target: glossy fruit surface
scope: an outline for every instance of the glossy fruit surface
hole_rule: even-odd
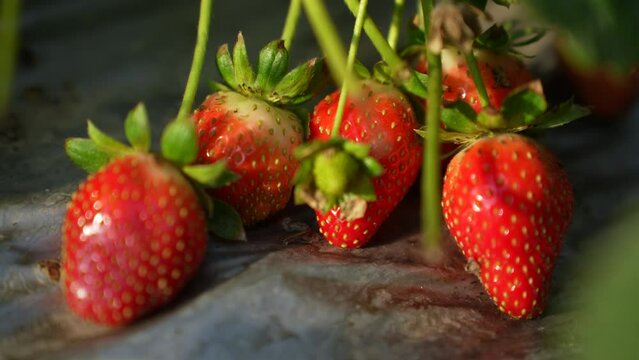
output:
[[[72,196],[63,224],[63,288],[69,307],[83,318],[109,325],[127,324],[169,302],[191,277],[203,260],[208,245],[204,212],[191,185],[175,168],[150,154],[135,153],[115,159],[87,179]]]
[[[448,167],[445,177],[443,195],[443,208],[446,224],[469,262],[470,268],[476,272],[488,293],[501,310],[514,318],[539,316],[545,305],[553,268],[561,246],[563,237],[572,217],[574,199],[571,185],[568,178],[555,157],[532,140],[519,135],[506,134],[480,139],[454,157]]]
[[[335,207],[325,214],[316,213],[320,229],[330,244],[344,248],[353,248],[362,246],[375,234],[382,223],[402,199],[417,176],[422,163],[422,145],[414,130],[419,127],[412,109],[406,98],[394,87],[367,80],[360,84],[358,98],[348,98],[340,130],[340,136],[355,142],[370,144],[370,156],[374,157],[384,168],[384,173],[373,180],[377,200],[369,203],[364,217],[350,222],[341,217],[339,207]],[[310,139],[326,139],[330,138],[339,96],[339,90],[328,96],[317,105],[313,113],[310,124]]]

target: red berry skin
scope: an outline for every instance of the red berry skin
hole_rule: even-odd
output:
[[[193,189],[186,179],[174,168],[149,154],[136,153],[115,159],[81,184],[69,203],[62,230],[63,234],[62,258],[64,293],[69,307],[81,317],[106,325],[121,325],[129,323],[169,302],[192,276],[203,260],[208,245],[204,212]]]
[[[511,55],[497,53],[487,50],[474,50],[482,78],[488,94],[490,105],[496,109],[500,109],[504,100],[512,90],[533,80],[533,78],[522,61]],[[469,71],[464,57],[458,49],[452,48],[444,48],[442,52],[442,65],[443,101],[448,104],[458,101],[464,101],[471,105],[476,112],[480,112],[482,108],[477,90]],[[416,70],[427,74],[427,64],[425,59],[420,59],[416,65]]]
[[[299,165],[293,154],[293,150],[303,142],[304,138],[302,125],[298,118],[291,112],[272,106],[261,100],[247,97],[238,93],[227,91],[220,91],[209,96],[193,116],[198,131],[200,150],[197,163],[209,164],[226,158],[228,168],[240,175],[240,179],[225,187],[211,190],[210,194],[227,202],[239,212],[245,225],[252,225],[283,209],[287,204],[292,192],[292,179]]]
[[[445,221],[454,238],[471,265],[478,265],[479,277],[487,292],[502,311],[514,318],[531,318],[540,315],[545,305],[554,265],[560,250],[563,236],[572,218],[574,198],[571,185],[567,176],[554,156],[532,140],[519,135],[505,134],[481,139],[455,156],[449,165],[445,176],[443,194],[443,208]]]
[[[352,141],[371,145],[370,153],[385,169],[382,175],[373,179],[377,200],[369,203],[364,217],[350,222],[340,218],[340,207],[335,207],[325,214],[316,213],[321,232],[332,245],[344,248],[357,248],[369,241],[384,221],[405,195],[418,174],[422,161],[422,145],[414,130],[419,127],[412,109],[406,98],[394,87],[377,83],[373,81],[363,81],[360,86],[359,99],[348,98],[340,130],[341,136]],[[339,96],[338,91],[331,94],[317,104],[314,110],[309,126],[311,139],[322,139],[326,140],[330,138]]]

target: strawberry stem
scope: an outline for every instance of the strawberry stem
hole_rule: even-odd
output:
[[[481,106],[485,107],[490,105],[489,101],[489,97],[484,83],[481,74],[477,61],[472,49],[464,55],[467,63],[468,68],[479,95]]]
[[[427,252],[428,256],[435,259],[439,257],[441,253],[441,203],[440,156],[440,140],[439,135],[441,111],[442,85],[442,71],[441,54],[428,52],[427,56],[429,73],[426,123],[428,130],[423,161],[423,170],[421,189],[421,199],[422,207],[421,212],[422,242]],[[423,12],[425,38],[428,39],[430,19],[430,15],[432,8],[431,0],[421,0]]]
[[[361,37],[364,20],[366,16],[366,11],[368,0],[362,0],[360,3],[353,31],[353,33],[349,49],[346,68],[347,74],[352,74],[354,65],[356,58]],[[342,85],[331,136],[334,138],[338,138],[346,103],[347,95],[350,90],[351,82],[345,80]]]
[[[322,0],[303,0],[305,11],[311,26],[325,55],[332,75],[337,84],[344,82],[347,75],[344,61],[346,54],[341,42],[337,31],[330,17]]]
[[[0,2],[0,53],[3,53],[0,57],[0,116],[4,114],[8,107],[15,65],[15,57],[17,48],[18,32],[18,23],[20,8],[20,0],[6,0]]]
[[[188,118],[195,98],[206,52],[206,46],[208,39],[208,35],[210,24],[212,0],[201,0],[197,36],[193,59],[182,102],[178,113],[177,120]]]
[[[387,41],[390,46],[393,50],[396,50],[403,14],[404,10],[405,0],[395,0],[394,5],[393,12],[389,29],[387,37]]]
[[[282,35],[282,40],[284,40],[284,45],[286,49],[290,51],[292,43],[296,30],[301,10],[302,0],[291,0],[290,2],[288,11]]]
[[[400,58],[389,44],[377,25],[373,21],[370,17],[366,16],[364,22],[364,29],[367,35],[379,53],[383,60],[383,61],[387,63],[394,73],[400,72],[406,68],[405,62]],[[358,0],[344,0],[353,15],[357,14],[360,5]]]

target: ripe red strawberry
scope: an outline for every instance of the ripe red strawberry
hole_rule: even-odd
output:
[[[503,54],[484,49],[474,50],[478,64],[489,98],[490,105],[496,109],[500,109],[504,100],[512,90],[533,80],[531,75],[522,61],[511,55]],[[447,47],[442,50],[443,96],[445,103],[451,103],[461,100],[471,105],[476,112],[480,112],[482,108],[477,90],[470,74],[463,54],[458,49]],[[427,74],[427,62],[422,58],[417,63],[416,70]]]
[[[573,209],[573,192],[567,176],[554,156],[535,142],[520,135],[504,134],[480,139],[454,157],[448,167],[445,177],[443,195],[443,209],[446,223],[462,251],[469,261],[470,268],[479,271],[478,275],[486,290],[502,311],[515,318],[531,318],[539,315],[544,308],[555,260],[559,252],[563,236],[571,220]]]
[[[209,96],[195,113],[193,117],[197,127],[200,145],[198,163],[208,164],[225,158],[229,168],[241,176],[240,180],[228,186],[211,192],[215,196],[225,200],[239,212],[244,223],[248,225],[258,222],[285,207],[291,195],[292,185],[291,181],[300,163],[293,157],[293,150],[304,141],[304,132],[301,120],[291,111],[285,110],[283,106],[293,106],[312,98],[314,76],[319,69],[319,62],[312,60],[286,73],[288,66],[288,53],[281,41],[271,42],[262,49],[256,74],[252,69],[246,51],[243,38],[240,33],[231,58],[227,44],[219,48],[217,62],[222,77],[233,90],[221,90]]]
[[[416,177],[422,162],[422,146],[414,131],[419,126],[412,109],[406,98],[394,87],[369,80],[363,80],[359,86],[361,99],[348,98],[339,134],[344,138],[355,142],[371,144],[369,155],[377,160],[384,168],[384,174],[373,179],[377,200],[368,204],[364,217],[349,222],[340,216],[340,207],[335,207],[325,214],[316,212],[321,231],[331,244],[344,248],[353,248],[362,246],[375,234],[379,227],[401,200]],[[315,140],[326,140],[330,138],[340,91],[336,91],[318,103],[314,110],[310,123],[310,139]]]
[[[84,318],[108,325],[126,324],[170,301],[191,277],[202,261],[206,251],[207,237],[204,211],[193,188],[177,169],[152,155],[143,153],[133,153],[115,159],[81,184],[69,203],[63,226],[63,246],[62,251],[64,291],[69,307]]]
[[[127,324],[156,309],[171,300],[191,277],[202,261],[207,248],[207,227],[219,237],[234,240],[242,239],[244,234],[238,214],[220,200],[206,198],[201,187],[225,186],[237,176],[226,170],[224,163],[205,165],[189,165],[197,155],[195,125],[187,118],[178,119],[167,126],[162,135],[162,156],[150,154],[150,128],[145,107],[141,103],[130,112],[125,121],[125,132],[132,148],[98,130],[90,121],[88,128],[89,139],[73,138],[66,141],[65,150],[74,163],[93,174],[80,185],[69,204],[62,228],[62,270],[64,291],[69,307],[82,318],[109,325]]]
[[[244,223],[250,225],[285,207],[290,197],[292,187],[291,180],[299,165],[298,161],[293,157],[293,150],[302,143],[304,137],[302,127],[299,120],[293,113],[270,105],[263,101],[230,91],[219,91],[209,96],[194,114],[200,141],[199,163],[213,163],[222,159],[227,159],[227,166],[240,176],[239,180],[223,188],[212,190],[211,193],[233,205],[240,214]]]

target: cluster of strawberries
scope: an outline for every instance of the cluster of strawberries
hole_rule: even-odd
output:
[[[365,246],[408,191],[421,169],[423,153],[421,124],[416,117],[424,103],[408,96],[391,83],[359,78],[354,92],[348,94],[341,123],[339,149],[322,145],[330,142],[341,91],[335,91],[317,103],[309,119],[300,115],[297,106],[314,98],[322,84],[323,63],[315,58],[289,71],[288,52],[281,41],[270,42],[260,51],[257,69],[251,66],[241,33],[231,52],[226,44],[218,49],[217,65],[225,84],[216,84],[217,90],[206,98],[190,119],[178,119],[162,137],[162,156],[149,153],[149,125],[143,105],[135,108],[126,119],[125,128],[131,147],[114,140],[89,124],[89,139],[69,139],[66,149],[72,160],[92,174],[73,195],[63,225],[63,287],[69,306],[82,317],[110,325],[127,324],[172,300],[203,261],[207,246],[207,227],[219,236],[236,239],[244,236],[241,226],[258,223],[287,206],[295,185],[296,200],[308,202],[315,209],[320,230],[330,244],[344,249]],[[447,226],[493,301],[505,312],[515,318],[539,316],[543,308],[555,259],[559,253],[562,237],[571,220],[573,201],[571,186],[556,158],[532,140],[512,133],[533,127],[550,128],[577,116],[568,103],[549,113],[539,85],[515,55],[489,49],[474,50],[490,104],[483,107],[465,61],[453,47],[443,49],[444,111],[442,115],[442,138],[461,139],[461,146],[445,172],[442,207]],[[414,67],[422,73],[428,73],[423,62]]]

